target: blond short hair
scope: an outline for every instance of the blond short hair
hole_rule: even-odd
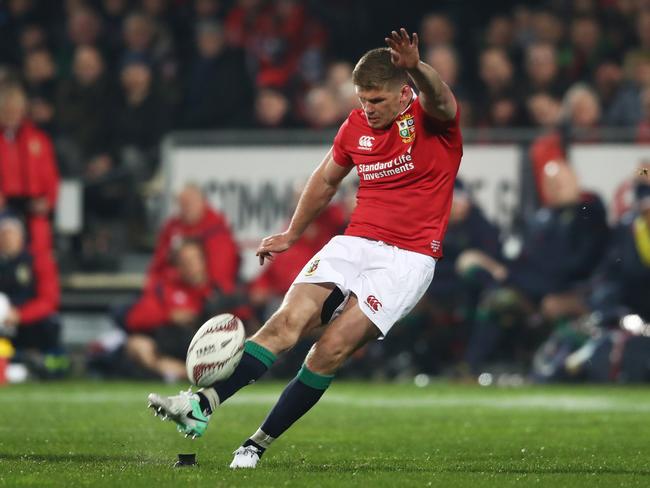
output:
[[[405,70],[397,67],[392,63],[390,49],[388,48],[376,48],[365,53],[360,59],[353,70],[352,76],[353,84],[362,89],[379,89],[400,87],[408,83],[408,76]]]

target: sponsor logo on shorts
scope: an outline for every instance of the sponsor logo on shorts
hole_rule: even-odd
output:
[[[369,295],[366,299],[365,304],[370,307],[373,312],[373,313],[378,312],[381,307],[382,309],[382,303],[373,295]]]
[[[314,259],[310,264],[305,274],[306,276],[310,276],[314,274],[318,267],[320,259]]]
[[[366,150],[368,151],[372,150],[373,142],[375,139],[375,137],[364,135],[359,138],[358,145],[358,149]]]

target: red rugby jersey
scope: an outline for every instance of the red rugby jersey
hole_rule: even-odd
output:
[[[418,100],[415,96],[411,103],[387,129],[374,129],[369,126],[362,109],[353,110],[340,128],[334,141],[333,156],[336,163],[342,166],[355,165],[360,181],[356,207],[344,234],[383,241],[398,247],[438,258],[442,256],[442,243],[448,222],[454,183],[462,155],[462,138],[459,126],[459,109],[454,119],[444,122],[431,118],[423,110]]]

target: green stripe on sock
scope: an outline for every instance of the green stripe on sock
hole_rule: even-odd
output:
[[[335,375],[323,375],[310,371],[304,363],[297,376],[298,380],[304,384],[315,389],[322,390],[327,389],[333,380]]]
[[[244,351],[257,359],[263,363],[269,369],[276,360],[276,355],[262,346],[249,340],[245,342]]]

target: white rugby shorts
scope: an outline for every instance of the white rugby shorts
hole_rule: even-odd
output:
[[[365,315],[376,325],[383,335],[387,334],[394,324],[409,313],[418,302],[430,285],[435,271],[436,259],[426,255],[406,250],[378,241],[352,236],[335,236],[306,264],[293,283],[333,283],[341,289],[346,299],[336,312],[340,312],[351,292],[357,296],[359,306]]]

